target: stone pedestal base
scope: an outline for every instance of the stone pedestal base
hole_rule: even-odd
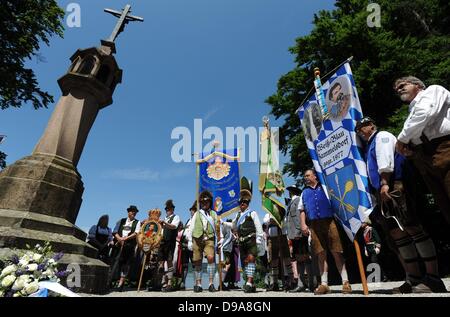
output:
[[[107,289],[107,279],[109,266],[96,259],[97,250],[85,242],[86,233],[74,225],[81,203],[81,196],[83,192],[83,184],[79,174],[70,162],[58,157],[39,154],[35,154],[20,160],[8,167],[0,173],[0,257],[6,256],[11,253],[11,249],[26,249],[26,244],[33,246],[38,243],[42,245],[44,241],[49,241],[54,252],[64,252],[64,257],[60,260],[60,264],[79,264],[81,271],[81,287],[74,290],[89,293],[105,293]]]

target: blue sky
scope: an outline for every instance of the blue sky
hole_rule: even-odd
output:
[[[121,9],[129,2],[132,6],[132,15],[143,16],[146,21],[129,23],[116,42],[118,64],[124,71],[122,84],[118,86],[113,97],[113,104],[101,110],[92,128],[78,166],[85,188],[83,200],[76,225],[85,230],[97,222],[100,215],[106,213],[110,215],[110,226],[126,214],[125,209],[132,203],[140,208],[139,219],[147,218],[146,211],[155,207],[164,208],[164,202],[170,198],[174,200],[176,211],[185,222],[188,217],[188,210],[195,198],[196,182],[195,163],[174,163],[170,152],[177,140],[171,139],[172,129],[181,126],[189,128],[193,135],[194,119],[202,119],[203,127],[217,126],[225,133],[225,127],[260,128],[262,116],[269,114],[270,108],[263,100],[275,92],[278,79],[294,67],[294,58],[287,49],[294,45],[296,37],[308,34],[312,28],[313,15],[322,9],[332,9],[335,1],[325,0],[126,0],[81,0],[77,1],[58,1],[61,7],[65,9],[70,2],[77,2],[81,8],[81,28],[66,28],[63,39],[52,37],[49,47],[43,45],[39,53],[46,61],[31,60],[27,65],[35,70],[41,88],[50,92],[55,98],[55,103],[47,109],[34,110],[29,104],[20,109],[8,109],[0,112],[0,133],[8,136],[0,149],[8,154],[8,164],[30,154],[43,132],[61,92],[56,82],[67,70],[70,64],[69,57],[79,48],[98,46],[101,39],[108,38],[117,20],[113,16],[103,12],[103,8]],[[254,196],[251,207],[261,212],[261,199],[257,189],[258,163],[242,163],[241,172],[254,181]],[[285,183],[293,183],[293,178],[285,177]],[[272,118],[272,126],[282,125]],[[203,140],[204,146],[211,140]]]

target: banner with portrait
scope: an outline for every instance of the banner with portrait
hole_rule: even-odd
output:
[[[225,217],[234,212],[239,210],[240,177],[239,164],[239,152],[237,148],[232,150],[216,151],[212,153],[202,153],[200,158],[197,162],[198,194],[205,190],[211,191],[213,197],[213,203],[212,208],[219,217]]]
[[[369,183],[364,159],[359,148],[359,141],[354,131],[356,121],[362,118],[362,112],[355,84],[349,63],[347,62],[340,67],[320,88],[318,92],[311,97],[298,109],[298,113],[309,151],[319,180],[323,186],[329,198],[336,217],[342,225],[349,238],[353,241],[355,235],[359,229],[362,222],[366,220],[373,208],[369,188]]]

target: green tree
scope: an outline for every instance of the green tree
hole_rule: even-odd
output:
[[[1,0],[0,6],[0,108],[19,107],[30,102],[35,109],[46,107],[53,102],[53,97],[39,87],[33,70],[25,67],[25,62],[35,57],[40,58],[38,51],[42,43],[49,44],[49,39],[52,35],[56,34],[62,37],[64,28],[62,22],[65,13],[57,4],[55,0],[25,0],[21,1],[11,0]],[[4,167],[6,155],[0,151],[0,167]]]
[[[271,112],[276,118],[285,117],[285,122],[281,128],[280,143],[282,151],[290,155],[291,162],[284,166],[284,172],[296,177],[307,167],[312,165],[300,126],[298,117],[295,112],[313,85],[313,69],[318,66],[324,75],[350,56],[354,56],[351,65],[364,114],[373,117],[379,126],[399,133],[407,112],[407,107],[403,105],[392,89],[393,81],[400,76],[414,75],[420,78],[427,84],[438,84],[448,87],[450,83],[450,6],[449,1],[439,0],[376,0],[381,8],[381,27],[369,27],[367,23],[368,12],[367,5],[373,1],[361,0],[337,0],[333,11],[321,11],[314,16],[313,23],[314,27],[310,34],[296,39],[296,44],[288,50],[295,56],[296,67],[279,79],[276,93],[265,100],[271,107]]]

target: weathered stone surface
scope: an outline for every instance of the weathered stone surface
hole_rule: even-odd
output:
[[[10,254],[12,249],[25,249],[27,244],[31,246],[48,240],[55,251],[65,253],[60,265],[74,263],[81,267],[81,285],[78,290],[85,292],[102,293],[106,291],[109,266],[96,259],[97,250],[85,242],[86,234],[74,225],[82,202],[82,196],[84,189],[81,177],[76,168],[91,128],[100,109],[112,103],[112,95],[117,84],[121,82],[122,74],[113,55],[114,44],[109,48],[103,44],[102,48],[93,48],[77,51],[71,58],[72,64],[67,73],[58,80],[63,94],[57,104],[46,129],[31,155],[19,160],[0,172],[0,256]]]
[[[84,189],[81,177],[71,162],[59,157],[42,154],[34,154],[34,155],[26,157],[9,166],[0,173],[0,208],[4,209],[34,212],[63,218],[74,224],[82,201],[82,194]]]
[[[86,233],[65,219],[31,212],[15,211],[0,209],[0,223],[2,227],[17,228],[21,228],[34,230],[38,230],[46,232],[64,234],[69,235],[84,241],[86,240]]]

